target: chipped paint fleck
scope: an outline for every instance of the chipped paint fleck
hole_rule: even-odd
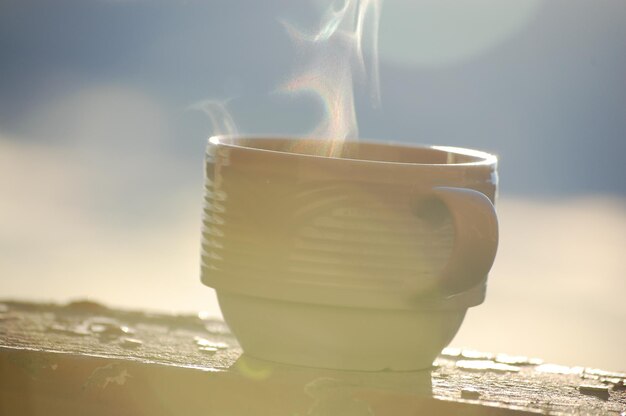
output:
[[[456,358],[460,356],[462,352],[462,348],[451,347],[447,347],[442,350],[442,351],[440,355],[443,356],[447,358]]]
[[[89,330],[86,326],[82,325],[66,325],[55,323],[48,328],[49,331],[58,333],[66,335],[77,336],[86,336],[91,334]]]
[[[119,323],[117,320],[104,318],[96,318],[98,319],[89,320],[84,323],[89,329],[93,333],[99,336],[106,338],[114,338],[127,335],[134,334],[135,330],[125,325]]]
[[[130,377],[130,374],[126,371],[128,370],[122,370],[122,372],[116,376],[111,377],[107,377],[104,382],[103,389],[106,388],[109,383],[115,383],[119,385],[124,385],[129,377]]]
[[[226,349],[229,347],[228,344],[221,342],[212,341],[199,336],[195,336],[194,339],[195,342],[198,347],[207,347],[219,349]]]
[[[512,365],[516,366],[535,365],[539,365],[543,364],[543,360],[536,358],[530,358],[525,356],[521,356],[511,355],[501,353],[496,355],[495,361],[499,363]]]
[[[585,368],[584,371],[584,376],[594,376],[601,377],[614,378],[621,379],[626,378],[626,374],[624,373],[607,371],[595,368]]]
[[[466,387],[461,390],[461,398],[471,400],[475,400],[479,399],[481,395],[479,391],[476,389],[472,387]]]
[[[458,368],[471,371],[482,371],[505,372],[517,372],[521,371],[521,367],[513,366],[507,364],[497,363],[491,360],[458,360],[455,365]]]
[[[622,379],[613,385],[613,390],[618,391],[622,391],[626,390],[626,380],[624,379]]]
[[[483,352],[471,349],[463,349],[461,353],[461,357],[466,359],[473,360],[492,360],[495,358],[495,354]]]
[[[135,338],[128,338],[126,337],[121,339],[120,343],[123,347],[128,348],[135,348],[139,347],[143,345],[143,341],[140,340]]]
[[[610,396],[608,387],[604,386],[592,385],[581,385],[578,387],[579,393],[587,395],[594,396],[604,400],[608,400]]]
[[[570,367],[561,365],[553,364],[542,364],[536,368],[536,371],[540,373],[546,373],[568,375],[582,375],[584,368],[582,367]]]
[[[131,376],[129,372],[119,364],[108,364],[108,365],[96,368],[88,378],[83,387],[84,388],[95,387],[93,388],[105,389],[110,384],[116,384],[120,386],[124,385]]]

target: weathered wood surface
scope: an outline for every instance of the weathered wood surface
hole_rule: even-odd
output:
[[[574,368],[542,363],[537,360],[463,350],[446,349],[429,372],[350,372],[294,367],[266,362],[243,355],[223,322],[192,316],[177,316],[113,310],[91,302],[78,302],[62,306],[3,301],[0,305],[0,415],[106,414],[127,415],[373,415],[456,414],[488,415],[513,414],[626,414],[625,374],[582,368]]]

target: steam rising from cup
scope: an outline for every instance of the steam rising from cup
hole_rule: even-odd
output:
[[[326,146],[323,152],[328,156],[338,156],[342,154],[343,142],[347,139],[358,139],[358,129],[354,101],[353,80],[358,80],[368,85],[373,103],[379,105],[380,95],[378,76],[377,42],[380,1],[374,0],[345,0],[334,2],[324,15],[319,30],[313,33],[304,33],[288,23],[283,22],[302,54],[303,61],[295,76],[280,87],[279,91],[294,94],[311,94],[320,99],[324,106],[324,118],[309,135],[312,137],[326,139]],[[364,53],[365,45],[369,51],[367,58]]]
[[[323,117],[306,136],[321,139],[313,153],[326,156],[337,157],[344,155],[344,140],[358,138],[358,130],[354,99],[354,81],[367,85],[373,106],[379,106],[380,100],[378,57],[378,31],[381,0],[331,0],[330,6],[325,10],[316,30],[309,32],[299,29],[288,21],[281,21],[299,51],[299,60],[291,78],[273,92],[291,95],[308,95],[318,99],[323,106]],[[233,117],[226,107],[226,103],[215,100],[205,100],[191,107],[202,111],[208,115],[211,121],[214,134],[237,135],[238,130]],[[299,147],[312,145],[310,141],[295,145],[294,152],[304,151]],[[310,154],[313,149],[306,149]]]
[[[227,108],[227,101],[222,101],[211,99],[201,101],[191,106],[190,109],[201,111],[205,113],[209,117],[214,134],[238,135],[238,130],[233,117]]]

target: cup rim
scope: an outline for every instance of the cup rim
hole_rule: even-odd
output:
[[[412,143],[366,139],[353,140],[349,139],[343,142],[370,144],[381,146],[386,146],[399,148],[414,149],[418,148],[428,149],[450,154],[475,158],[476,160],[468,162],[452,163],[433,163],[405,162],[350,158],[346,157],[342,158],[331,156],[300,153],[278,150],[273,150],[247,146],[235,143],[238,139],[253,140],[273,140],[294,141],[299,139],[314,140],[325,140],[320,138],[299,136],[237,135],[213,135],[208,138],[208,143],[218,146],[247,151],[314,159],[337,160],[379,165],[429,166],[446,167],[456,167],[488,166],[497,164],[498,159],[496,155],[483,151],[472,149],[453,146],[447,146]]]

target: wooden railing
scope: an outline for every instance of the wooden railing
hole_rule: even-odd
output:
[[[448,348],[436,361],[432,369],[418,372],[352,372],[294,367],[262,361],[244,355],[223,322],[194,316],[179,316],[115,310],[89,301],[61,305],[3,301],[0,305],[0,415],[373,415],[464,414],[473,415],[544,414],[619,414],[626,411],[625,374],[543,363],[539,360]]]

